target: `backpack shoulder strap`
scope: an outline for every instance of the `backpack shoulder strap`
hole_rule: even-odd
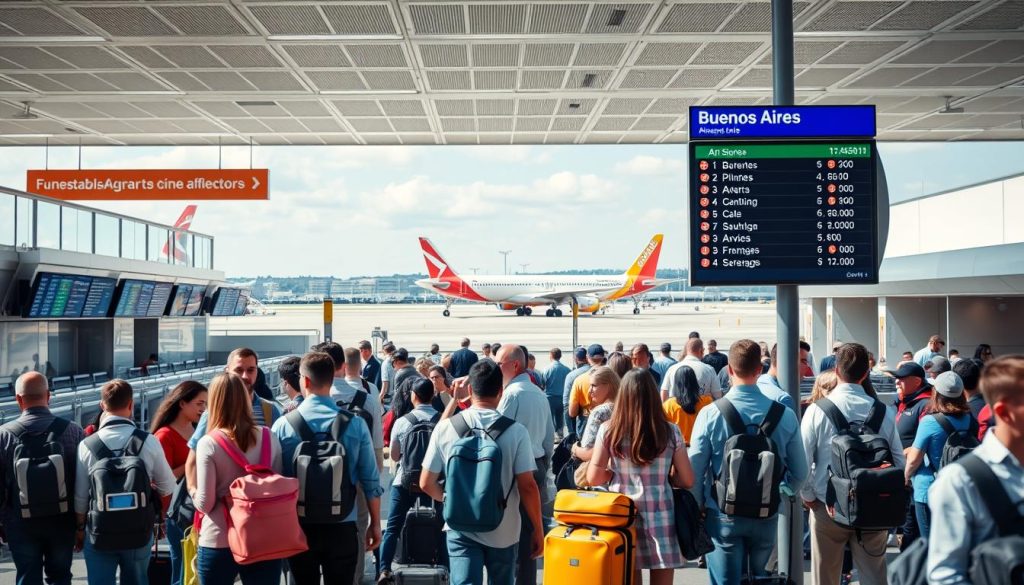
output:
[[[453,428],[459,437],[465,437],[470,433],[471,429],[465,419],[465,412],[461,412],[451,418]]]
[[[315,441],[315,435],[302,415],[298,410],[294,410],[285,416],[286,420],[299,435],[301,440],[306,441]]]
[[[402,418],[406,420],[410,425],[414,425],[418,423],[419,419],[415,416],[414,412],[410,411],[410,412],[403,416]]]
[[[876,398],[869,414],[865,425],[877,434],[880,434],[882,425],[884,421],[887,410],[884,404]]]
[[[236,464],[244,469],[251,465],[236,444],[228,438],[222,430],[218,429],[210,433],[213,438],[232,460]]]
[[[957,431],[953,426],[946,416],[942,413],[932,413],[933,417],[947,434],[949,437],[957,433]]]
[[[786,408],[781,402],[773,401],[765,417],[760,426],[761,431],[766,437],[770,437],[780,423]]]
[[[501,416],[487,427],[486,432],[491,438],[492,440],[497,441],[502,434],[516,422],[512,419],[505,416]]]
[[[997,525],[1000,536],[1006,536],[1019,533],[1021,524],[1024,520],[1021,516],[1017,506],[1013,503],[999,479],[988,464],[976,455],[970,454],[955,462],[963,466],[968,475],[974,483],[993,519]]]
[[[331,427],[331,435],[339,442],[346,431],[352,418],[352,414],[344,410],[340,410],[336,415]]]
[[[58,439],[63,434],[70,424],[69,420],[58,417],[54,417],[46,432],[51,436],[49,440],[54,441]]]
[[[364,408],[366,403],[368,392],[356,391],[354,396],[352,400],[349,404],[354,408]]]
[[[436,412],[434,416],[430,419],[431,424],[436,425],[440,420],[442,413],[440,412]]]
[[[98,461],[110,458],[114,456],[113,452],[109,449],[99,436],[99,435],[95,433],[84,439],[83,442],[89,450],[93,454],[94,458]]]
[[[148,433],[140,429],[135,429],[125,446],[122,452],[124,456],[137,456],[141,455],[143,449],[146,441],[149,437]]]
[[[746,434],[746,425],[738,411],[730,401],[723,397],[713,402],[720,412],[730,430],[732,435],[742,434]]]
[[[360,378],[360,381],[363,388],[368,394],[370,390],[370,388],[369,384],[367,380],[363,378]]]
[[[8,424],[7,430],[16,438],[20,439],[21,435],[25,433],[27,429],[23,424],[16,420]]]
[[[260,465],[267,468],[271,468],[272,462],[271,433],[269,427],[265,426],[262,429],[260,460]]]
[[[264,424],[268,426],[272,425],[273,421],[273,408],[271,404],[266,400],[262,398],[259,398],[264,419]]]
[[[837,431],[842,432],[849,430],[849,422],[836,405],[827,398],[822,398],[813,403],[819,407],[836,428]]]

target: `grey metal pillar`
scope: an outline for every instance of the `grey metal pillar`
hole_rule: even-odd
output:
[[[794,285],[779,285],[777,289],[777,317],[778,377],[783,390],[789,393],[796,405],[800,403],[799,380],[799,296],[798,287]],[[795,104],[793,10],[792,0],[772,0],[773,97],[775,105],[791,105]],[[782,506],[779,521],[779,569],[788,573],[791,579],[798,585],[803,584],[803,562],[802,549],[803,519],[798,495],[793,507]]]

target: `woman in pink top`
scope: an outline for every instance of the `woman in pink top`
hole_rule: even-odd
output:
[[[239,574],[244,585],[280,585],[282,565],[281,560],[269,560],[241,566],[234,559],[228,545],[227,527],[223,500],[232,482],[246,473],[214,439],[214,433],[222,433],[236,445],[250,463],[258,464],[264,437],[271,439],[271,467],[277,472],[281,472],[281,450],[276,435],[263,433],[263,428],[254,424],[249,397],[240,378],[228,372],[215,377],[209,386],[208,419],[208,434],[199,440],[196,449],[197,483],[193,498],[196,510],[204,514],[199,535],[198,570],[200,581],[203,585],[231,584]]]

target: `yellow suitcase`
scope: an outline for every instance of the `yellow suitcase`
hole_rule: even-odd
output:
[[[554,518],[558,523],[566,525],[581,525],[605,528],[619,528],[632,526],[636,518],[637,510],[634,501],[626,495],[615,492],[580,490],[559,490],[554,503]]]
[[[584,526],[556,526],[545,537],[543,580],[544,585],[632,585],[634,572],[635,536],[633,528],[603,528]]]

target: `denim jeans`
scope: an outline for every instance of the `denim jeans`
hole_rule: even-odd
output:
[[[280,585],[282,574],[282,561],[278,560],[263,561],[247,565],[240,565],[236,563],[229,548],[209,548],[200,546],[198,550],[197,561],[200,585],[221,585],[233,583],[236,577],[240,575],[243,585]]]
[[[916,518],[919,528],[921,538],[928,538],[930,533],[930,512],[928,504],[914,501]]]
[[[777,539],[777,516],[766,519],[757,519],[729,516],[717,510],[707,509],[706,528],[715,546],[715,550],[706,556],[711,585],[738,585],[746,574],[757,576],[767,575],[766,566]]]
[[[180,585],[183,577],[183,559],[181,546],[181,542],[184,537],[183,530],[172,519],[168,518],[165,521],[166,535],[170,550],[171,578],[171,585]]]
[[[114,577],[120,567],[120,577],[119,584],[124,585],[148,585],[148,566],[152,551],[152,539],[144,546],[139,548],[116,551],[99,551],[94,548],[86,535],[84,550],[87,575],[87,581],[89,585],[109,585],[119,581]]]
[[[7,527],[7,536],[16,572],[15,585],[42,585],[44,571],[48,582],[57,585],[70,585],[72,576],[71,569],[73,557],[74,537],[74,520],[70,517],[66,527],[44,531],[26,530],[18,523],[13,523]]]
[[[505,548],[494,548],[485,546],[450,529],[447,534],[447,543],[451,568],[450,577],[450,585],[483,585],[483,573],[486,566],[489,585],[514,585],[516,571],[517,543]]]
[[[378,575],[383,570],[391,571],[400,535],[405,523],[407,512],[418,499],[422,507],[432,507],[437,511],[438,519],[442,518],[441,504],[433,502],[427,494],[414,494],[400,486],[392,485],[390,489],[390,509],[380,549],[380,561],[377,571]],[[442,565],[447,566],[447,551],[441,539],[440,529],[441,525],[439,520],[438,531],[438,546]]]
[[[563,428],[563,405],[561,396],[554,396],[548,395],[547,398],[548,401],[552,419],[556,434],[560,435]]]

